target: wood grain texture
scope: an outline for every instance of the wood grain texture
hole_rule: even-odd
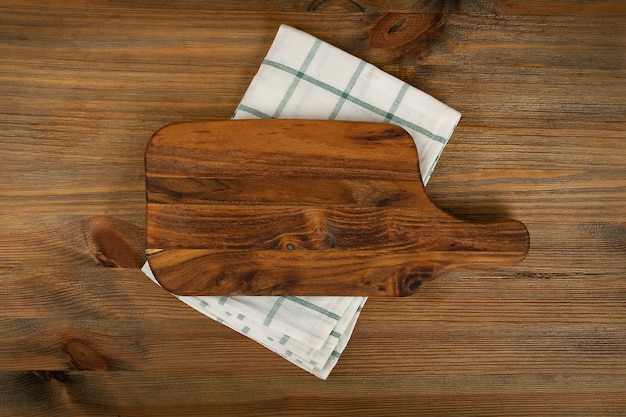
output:
[[[146,252],[151,269],[161,286],[176,295],[207,295],[410,296],[424,283],[449,270],[475,265],[515,265],[529,253],[528,229],[518,221],[469,222],[447,214],[433,204],[423,187],[414,141],[403,128],[381,123],[304,120],[245,120],[241,121],[191,122],[166,126],[154,134],[148,143],[145,156],[147,204],[146,215]],[[246,192],[264,181],[266,194],[260,197],[258,192]],[[196,190],[202,185],[210,185],[198,193],[189,192],[190,182]],[[329,186],[319,190],[310,198],[311,186]],[[335,196],[332,192],[347,185],[353,186]],[[239,186],[232,192],[227,186],[234,179]],[[321,193],[328,200],[323,204],[315,204]],[[391,186],[369,192],[374,182],[379,187]],[[346,199],[356,203],[352,206],[343,205]]]
[[[4,0],[0,14],[0,330],[0,416],[133,415],[368,416],[623,416],[626,412],[626,136],[625,5],[623,1],[386,1],[380,0],[336,1],[83,1],[43,2]],[[152,132],[172,122],[229,118],[266,52],[280,23],[290,24],[369,61],[461,111],[463,116],[428,185],[428,194],[439,207],[458,216],[480,220],[514,218],[525,222],[533,239],[528,257],[518,267],[449,272],[408,298],[368,300],[351,341],[328,381],[320,381],[252,342],[193,311],[151,283],[135,266],[144,254],[145,200],[143,152]],[[372,47],[371,40],[383,36],[385,47]]]

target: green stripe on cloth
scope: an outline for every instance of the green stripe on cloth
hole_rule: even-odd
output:
[[[270,310],[266,316],[263,325],[267,327],[271,322],[285,299],[284,297],[278,297]]]
[[[389,112],[372,105],[354,96],[346,94],[345,99],[371,112],[386,118],[388,120],[415,131],[431,139],[443,144],[447,144],[447,139],[441,136],[437,135],[422,127]],[[266,59],[264,59],[263,64],[282,70],[306,81],[338,96],[342,97],[343,91],[339,89],[292,68],[283,64]]]
[[[238,111],[243,111],[263,119],[270,119],[274,117],[261,111],[257,109],[241,104],[237,107],[235,114]]]
[[[389,111],[387,116],[385,117],[385,121],[393,120],[392,119],[394,114],[397,110],[409,87],[408,83],[403,83],[401,88],[396,97],[392,106]]]
[[[337,116],[342,107],[359,77],[366,65],[365,61],[360,61],[349,82],[344,91],[341,95],[335,107],[331,113],[329,117],[330,120],[334,120]]]
[[[274,118],[278,118],[282,112],[288,102],[291,98],[300,80],[309,66],[314,57],[318,50],[322,42],[317,38],[309,51],[304,61],[299,70],[291,74],[296,75],[286,92],[273,115]]]
[[[341,318],[339,315],[310,302],[298,297],[292,296],[285,296],[284,298],[298,304],[317,312],[335,320],[339,320]]]

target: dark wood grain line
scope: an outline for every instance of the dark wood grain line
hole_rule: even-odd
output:
[[[266,205],[280,205],[285,203],[307,205],[329,205],[387,207],[414,207],[424,201],[423,194],[413,180],[408,184],[398,184],[398,181],[378,180],[323,179],[313,178],[276,178],[268,179],[210,178],[201,177],[187,178],[150,176],[146,188],[148,203],[174,204],[178,203],[187,204],[227,203],[256,201]]]

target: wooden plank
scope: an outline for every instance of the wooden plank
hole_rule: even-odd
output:
[[[601,15],[615,15],[624,11],[621,0],[606,0],[589,2],[582,0],[557,0],[546,4],[540,0],[520,2],[508,0],[489,0],[477,2],[467,0],[454,2],[423,0],[330,0],[323,1],[315,0],[300,0],[287,2],[279,0],[234,0],[227,2],[216,0],[186,0],[178,1],[175,6],[165,0],[136,0],[129,4],[121,6],[104,1],[71,0],[63,3],[66,9],[105,11],[135,9],[154,12],[155,9],[175,10],[256,11],[270,12],[274,11],[287,12],[325,12],[340,13],[405,12],[409,10],[416,13],[476,14],[483,15],[565,15],[580,16]],[[52,12],[58,7],[21,3],[18,9],[23,10]]]
[[[381,379],[399,377],[416,368],[412,363],[416,355],[424,360],[419,366],[420,372],[447,375],[479,375],[505,369],[512,375],[521,378],[528,373],[622,376],[626,375],[626,369],[621,365],[626,358],[622,347],[626,329],[623,315],[607,313],[601,316],[593,306],[595,296],[583,298],[575,292],[576,299],[570,301],[557,298],[550,303],[540,299],[548,308],[542,313],[538,302],[513,300],[508,308],[511,313],[497,317],[498,309],[510,298],[488,300],[487,307],[477,307],[478,300],[469,301],[467,295],[455,309],[435,309],[432,317],[416,302],[410,302],[413,312],[403,304],[399,314],[388,320],[383,319],[395,304],[372,299],[371,313],[362,317],[349,349],[345,351],[338,366],[339,380],[344,376],[372,378],[384,368]],[[221,325],[205,318],[193,318],[150,320],[86,320],[67,315],[48,319],[2,319],[1,324],[6,343],[0,351],[2,370],[44,370],[108,372],[136,371],[153,372],[210,373],[248,380],[276,368],[287,371],[275,381],[309,380],[313,377],[287,363],[284,359]],[[575,300],[582,306],[580,311],[562,315],[564,303],[573,306]],[[520,324],[521,316],[512,312],[521,310],[530,306],[531,319]],[[617,298],[597,299],[604,307]],[[29,347],[20,352],[9,348],[18,344]],[[443,293],[446,300],[455,301],[450,293]],[[462,310],[469,314],[457,321]],[[476,290],[471,295],[480,295]]]
[[[354,406],[341,384],[291,381],[291,385],[278,381],[268,382],[260,376],[240,388],[245,396],[228,388],[237,383],[237,378],[208,372],[195,374],[184,378],[174,373],[155,373],[138,374],[133,372],[103,373],[72,373],[51,375],[14,372],[1,375],[3,383],[21,387],[24,395],[7,403],[11,408],[24,410],[23,415],[39,415],[46,404],[45,413],[52,416],[72,414],[112,416],[121,414],[165,416],[175,414],[193,415],[290,416],[297,414],[313,416],[341,416],[353,411],[366,415],[374,409],[379,416],[392,416],[407,413],[414,415],[450,415],[471,407],[482,415],[549,415],[557,408],[565,414],[575,416],[602,415],[618,415],[623,409],[623,400],[614,392],[602,393],[603,386],[620,383],[619,377],[604,377],[602,387],[589,377],[575,375],[563,378],[550,374],[528,375],[521,381],[509,375],[487,374],[483,376],[442,376],[437,374],[405,375],[406,385],[390,378],[363,378],[360,382],[363,391],[368,393],[367,397]],[[494,379],[511,391],[496,404],[486,394],[489,379]],[[183,387],[189,396],[176,396],[171,387]],[[408,388],[411,383],[411,401],[397,393]],[[316,399],[307,399],[305,392],[313,386],[316,391]],[[459,394],[458,388],[471,387],[469,393]],[[579,386],[589,386],[588,392],[579,392]],[[194,398],[197,406],[192,406],[188,398]],[[430,412],[426,413],[424,404],[430,404]],[[150,403],[141,400],[148,397],[154,398]],[[115,399],[115,406],[106,399]],[[30,397],[40,401],[29,401]]]
[[[241,93],[247,79],[253,74],[280,23],[291,24],[333,43],[377,65],[436,65],[454,68],[460,66],[466,71],[476,67],[492,72],[497,64],[498,74],[510,67],[524,66],[524,73],[516,72],[518,77],[539,72],[554,73],[555,68],[584,70],[598,68],[623,71],[620,47],[624,40],[619,35],[622,21],[619,16],[588,19],[584,21],[562,16],[534,20],[534,26],[525,25],[526,19],[516,16],[504,18],[447,14],[445,20],[426,20],[424,31],[407,38],[405,34],[397,33],[398,40],[390,38],[383,47],[377,48],[368,42],[377,23],[388,19],[388,14],[375,14],[365,21],[360,14],[326,13],[311,23],[307,13],[282,14],[278,13],[248,14],[250,20],[242,19],[241,13],[225,12],[217,16],[208,13],[184,12],[173,16],[164,11],[159,16],[176,19],[189,24],[178,26],[175,34],[163,26],[150,42],[150,52],[137,57],[138,46],[134,41],[117,39],[120,30],[130,28],[142,14],[130,11],[127,15],[112,14],[115,25],[98,15],[74,21],[63,31],[55,31],[54,26],[45,25],[32,35],[31,42],[54,43],[46,48],[31,47],[37,58],[30,63],[32,75],[45,75],[45,69],[35,65],[45,59],[55,64],[51,68],[65,68],[62,79],[51,80],[57,88],[78,85],[88,77],[97,77],[99,82],[82,88],[80,92],[99,91],[109,93],[100,97],[101,104],[123,97],[132,103],[134,97],[119,87],[123,81],[140,80],[145,70],[162,72],[168,68],[177,70],[170,83],[159,81],[160,87],[176,86],[168,98],[186,101],[193,97],[185,94],[195,89],[196,93],[205,93],[207,103],[219,91],[221,102],[227,92]],[[3,25],[5,63],[20,67],[25,63],[12,57],[16,51],[24,51],[13,37],[20,25],[26,24],[23,16],[15,12],[13,25]],[[229,42],[221,33],[237,25],[245,27],[246,43]],[[101,75],[80,73],[85,58],[99,64]],[[146,90],[138,104],[149,105],[147,99],[159,97],[160,91],[142,86]],[[136,56],[135,60],[119,69],[119,61],[129,54]],[[560,29],[564,26],[572,27],[575,38],[563,37]],[[263,16],[264,26],[253,23],[256,16]],[[413,14],[399,14],[394,19],[410,18]],[[351,22],[351,30],[346,30],[345,21]],[[531,79],[522,83],[529,86],[534,84]],[[65,94],[77,91],[63,88]],[[65,96],[56,94],[57,101]],[[22,77],[14,75],[18,83]],[[234,101],[239,94],[230,97]]]
[[[369,395],[357,404],[353,403],[343,387],[330,384],[293,382],[291,386],[279,381],[269,383],[261,378],[255,378],[250,385],[244,386],[246,394],[242,395],[233,390],[235,379],[205,372],[184,379],[175,374],[153,373],[140,374],[129,372],[101,374],[95,373],[38,374],[13,372],[1,374],[3,383],[26,388],[24,395],[6,403],[13,409],[21,409],[24,416],[39,415],[44,410],[49,415],[143,415],[165,416],[174,414],[197,415],[288,416],[302,414],[313,416],[341,416],[354,411],[367,416],[371,410],[380,408],[380,416],[393,416],[408,412],[414,415],[430,415],[439,416],[460,415],[459,410],[474,409],[482,415],[557,415],[561,412],[574,416],[596,415],[599,407],[609,415],[620,415],[624,401],[613,391],[602,393],[604,387],[619,385],[619,377],[604,377],[599,383],[586,376],[572,376],[560,378],[548,373],[528,375],[523,384],[518,384],[507,374],[486,374],[482,377],[462,376],[444,376],[426,373],[404,377],[413,388],[410,401],[398,393],[398,389],[408,388],[389,378],[377,378],[373,376],[361,379],[362,390]],[[510,387],[511,393],[494,397],[489,396],[491,378],[497,381],[501,387]],[[302,393],[314,388],[317,392],[316,401],[307,401]],[[459,394],[457,389],[471,385],[471,393]],[[554,407],[554,398],[562,399],[563,403],[557,412]],[[187,391],[187,398],[173,396],[172,392]],[[158,384],[164,378],[169,378],[170,384]],[[425,404],[431,404],[429,413],[425,413]],[[152,402],[144,402],[140,398],[153,398]],[[196,406],[191,405],[188,398],[194,398]],[[587,391],[581,390],[580,386],[587,386]],[[114,405],[106,399],[115,399]],[[133,391],[139,395],[133,398]]]
[[[581,242],[580,247],[589,246],[587,258],[574,263],[575,256],[580,256],[581,249],[577,247],[553,248],[553,253],[547,252],[546,258],[556,259],[559,253],[571,253],[570,268],[563,268],[560,263],[567,264],[567,257],[552,268],[542,266],[547,262],[542,255],[531,253],[525,262],[519,266],[505,269],[461,270],[450,272],[422,287],[414,297],[395,301],[371,299],[366,305],[362,320],[379,320],[388,322],[396,320],[449,321],[463,322],[476,320],[506,322],[516,317],[519,321],[533,323],[551,319],[555,313],[565,322],[599,323],[606,321],[620,322],[624,315],[624,292],[626,288],[620,272],[624,270],[624,261],[617,256],[619,250],[606,241],[598,250],[589,242]],[[190,319],[203,318],[160,288],[136,269],[89,267],[17,267],[0,272],[0,277],[6,290],[0,295],[3,308],[0,312],[2,318],[71,319],[75,314],[86,320],[96,321],[111,318],[125,320],[139,320]],[[614,259],[602,267],[594,262],[591,253],[607,251],[607,260]],[[385,308],[390,308],[395,314],[382,314]],[[555,241],[553,246],[559,246],[559,241]],[[555,236],[559,232],[547,232]],[[579,267],[586,262],[587,268]]]

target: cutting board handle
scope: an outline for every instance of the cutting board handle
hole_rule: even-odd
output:
[[[524,224],[515,220],[503,220],[491,222],[477,222],[458,219],[459,223],[455,223],[452,230],[444,232],[439,230],[439,239],[430,243],[429,249],[419,250],[414,256],[410,266],[403,271],[403,279],[398,279],[398,296],[405,296],[413,294],[422,284],[444,273],[457,268],[475,267],[514,266],[525,259],[529,251],[530,241],[528,230]]]

